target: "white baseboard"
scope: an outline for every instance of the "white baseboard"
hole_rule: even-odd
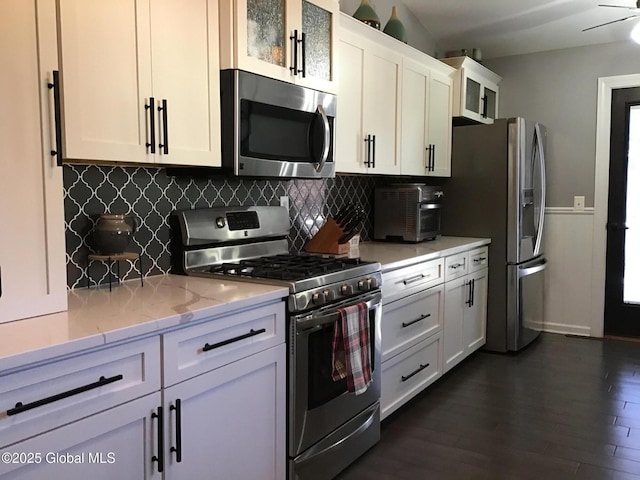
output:
[[[558,334],[565,334],[583,336],[587,337],[591,336],[591,330],[590,326],[580,326],[549,322],[546,322],[543,324],[539,322],[533,322],[534,329],[538,329],[544,332]]]

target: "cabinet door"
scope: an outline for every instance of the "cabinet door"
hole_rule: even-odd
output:
[[[150,137],[148,114],[145,106],[152,95],[149,11],[149,0],[123,0],[100,2],[81,0],[58,0],[59,32],[62,72],[62,95],[66,158],[86,160],[103,160],[133,162],[153,162],[153,157],[145,145]]]
[[[218,16],[217,2],[210,0],[154,0],[151,11],[152,62],[153,68],[153,94],[160,108],[166,100],[166,111],[158,111],[156,133],[157,163],[206,166],[221,166],[220,140]],[[166,144],[166,148],[159,147]]]
[[[304,62],[304,73],[296,77],[296,82],[308,87],[323,91],[336,92],[334,52],[336,41],[336,33],[339,4],[334,0],[301,0],[301,19],[302,31],[305,35],[304,46],[304,58],[300,52],[300,62]]]
[[[498,113],[498,86],[488,83],[483,86],[484,117],[485,115],[487,120],[492,122],[497,117]]]
[[[4,225],[0,239],[0,323],[65,310],[67,306],[62,173],[49,152],[56,147],[50,137],[52,112],[49,108],[51,93],[46,87],[51,71],[57,68],[55,20],[55,3],[41,1],[7,0],[0,3],[0,64],[5,66],[0,73],[0,90],[4,92],[0,114],[0,143],[3,147],[3,158],[0,162],[0,176],[2,180],[0,191],[0,216]]]
[[[449,370],[463,359],[465,354],[465,343],[463,335],[463,330],[464,308],[468,306],[465,303],[470,295],[467,277],[465,276],[445,283],[444,323],[443,328],[443,373]]]
[[[363,111],[364,135],[371,135],[373,140],[371,147],[371,155],[373,163],[368,170],[369,173],[382,174],[400,174],[398,156],[397,126],[399,122],[399,86],[402,55],[373,44],[368,50],[365,60],[364,93],[364,107]]]
[[[165,390],[164,395],[167,441],[165,446],[167,459],[167,477],[173,480],[184,479],[247,479],[280,480],[285,478],[286,447],[285,442],[286,346],[282,344],[176,385]],[[177,441],[177,413],[180,417],[181,443]],[[179,410],[171,409],[177,407],[177,400],[181,400]],[[181,462],[177,461],[177,453],[181,453]]]
[[[468,280],[472,282],[472,301],[471,306],[464,305],[464,322],[463,329],[465,356],[483,346],[486,342],[487,299],[488,273],[488,269],[483,269],[468,276]]]
[[[366,173],[367,169],[364,163],[366,152],[364,140],[362,120],[363,106],[363,95],[365,78],[364,71],[366,43],[359,37],[342,30],[338,44],[338,97],[337,110],[336,171],[344,173]]]
[[[161,398],[158,392],[31,438],[3,449],[3,454],[11,453],[19,459],[19,454],[27,454],[23,458],[32,462],[9,463],[0,461],[0,480],[29,480],[46,478],[72,480],[109,480],[120,478],[143,480],[162,480],[162,474],[158,472],[157,463],[152,461],[152,457],[158,455],[157,433],[158,429],[157,418],[152,417],[160,403]]]
[[[293,73],[290,69],[293,65],[294,41],[291,37],[297,29],[299,38],[301,33],[301,26],[294,23],[296,13],[295,9],[299,9],[299,0],[286,0],[224,0],[224,3],[235,4],[235,11],[232,5],[223,7],[226,11],[235,12],[235,28],[232,33],[235,59],[234,63],[236,68],[256,73],[289,82],[293,82]]]
[[[433,161],[431,171],[427,171],[427,175],[439,177],[451,177],[451,171],[452,111],[452,78],[432,71],[429,84],[428,110],[428,131],[427,135],[428,143],[432,145],[433,151]]]
[[[400,133],[401,149],[401,174],[406,175],[424,176],[428,174],[427,169],[430,150],[428,150],[430,141],[427,136],[427,120],[432,118],[427,109],[430,96],[430,70],[420,63],[405,59],[403,63],[402,96],[402,120]]]

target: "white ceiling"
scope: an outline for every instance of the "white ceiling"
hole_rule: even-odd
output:
[[[640,18],[614,24],[586,32],[581,31],[586,28],[635,14],[640,12],[618,8],[598,7],[598,4],[614,4],[635,7],[635,0],[404,0],[405,5],[410,9],[433,37],[442,53],[466,48],[470,55],[473,48],[480,48],[484,59],[504,56],[619,41],[628,41],[631,30]]]

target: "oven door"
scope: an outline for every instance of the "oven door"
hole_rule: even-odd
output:
[[[440,202],[424,202],[419,205],[418,213],[419,219],[417,236],[419,241],[427,239],[431,239],[440,236],[441,224],[441,206]]]
[[[381,348],[380,323],[381,319],[381,293],[376,291],[299,316],[290,318],[290,339],[293,343],[289,350],[289,453],[292,458],[296,456],[378,401],[380,396]],[[371,348],[372,382],[364,393],[356,395],[347,391],[346,380],[334,382],[331,377],[332,369],[332,343],[334,332],[334,325],[339,316],[336,309],[364,301],[368,308]]]

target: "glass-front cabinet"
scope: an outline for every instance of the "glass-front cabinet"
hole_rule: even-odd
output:
[[[306,86],[324,91],[335,92],[335,64],[334,60],[337,16],[339,11],[339,3],[335,0],[221,0],[221,68],[237,68],[281,80]]]
[[[469,57],[454,57],[442,59],[443,62],[457,69],[457,73],[454,77],[454,97],[453,110],[454,122],[459,124],[474,123],[492,124],[498,113],[499,84],[501,77]]]

